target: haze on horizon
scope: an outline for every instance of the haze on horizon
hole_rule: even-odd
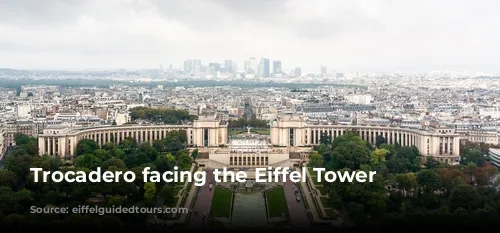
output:
[[[322,64],[339,71],[395,71],[464,70],[494,72],[499,72],[500,68],[497,64],[500,59],[500,13],[500,2],[492,0],[467,1],[463,0],[421,1],[395,0],[309,0],[305,1],[283,0],[177,0],[55,0],[51,1],[25,0],[1,0],[0,5],[0,64],[1,68],[26,69],[58,69],[157,68],[162,64],[165,68],[170,64],[177,68],[187,59],[201,59],[204,64],[232,59],[242,68],[244,60],[250,57],[267,57],[271,60],[281,60],[285,71],[300,67],[306,72],[318,72]]]

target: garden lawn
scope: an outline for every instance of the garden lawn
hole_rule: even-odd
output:
[[[232,191],[229,190],[224,188],[216,187],[215,186],[214,195],[210,211],[210,216],[224,217],[229,218],[231,205],[232,197]]]
[[[267,192],[267,201],[269,212],[270,218],[277,217],[281,217],[284,212],[287,216],[288,214],[288,208],[285,195],[284,188],[282,187],[278,187]]]

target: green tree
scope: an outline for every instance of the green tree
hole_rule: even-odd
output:
[[[386,138],[380,135],[377,135],[376,138],[376,142],[375,144],[378,149],[380,145],[383,144],[387,143],[387,142]]]
[[[113,166],[119,169],[126,169],[127,167],[123,160],[115,158],[110,158],[102,163],[101,168],[105,170],[112,166]]]
[[[375,149],[375,150],[371,152],[370,161],[372,164],[376,164],[380,163],[385,162],[386,156],[389,152],[388,150],[384,149]]]
[[[175,197],[177,194],[176,188],[175,190],[173,187],[173,185],[169,185],[167,186],[163,186],[163,188],[159,191],[158,196],[164,199],[165,203],[168,205],[174,205],[177,204],[173,202],[175,202]]]
[[[16,134],[15,136],[15,140],[16,144],[20,150],[25,151],[27,154],[32,155],[38,155],[38,141],[36,138],[27,136],[28,135],[20,134]]]
[[[16,145],[20,146],[22,145],[26,145],[31,141],[30,137],[24,134],[15,134],[14,138]]]
[[[496,180],[494,180],[497,176],[499,173],[498,169],[494,166],[489,166],[487,167],[486,168],[486,173],[488,177],[488,179],[490,182],[494,182]]]
[[[410,171],[411,163],[407,160],[409,159],[403,158],[394,157],[387,161],[386,162],[387,166],[390,172],[393,173],[405,173],[409,171]]]
[[[368,205],[370,206],[370,210],[372,215],[377,217],[381,217],[385,214],[387,210],[387,206],[386,201],[389,197],[383,192],[373,192],[370,197],[368,201]]]
[[[121,150],[128,152],[132,151],[132,150],[137,148],[137,142],[134,138],[128,137],[121,141],[120,141],[119,145]]]
[[[11,209],[16,202],[15,192],[10,187],[0,186],[0,210],[2,210],[2,212],[6,213],[10,212]]]
[[[426,163],[425,165],[427,169],[433,169],[437,167],[438,163],[432,156],[427,156],[426,159]]]
[[[123,196],[117,195],[113,196],[108,199],[108,204],[111,205],[119,206],[124,204],[126,201],[126,200]]]
[[[198,157],[198,150],[196,147],[195,151],[194,149],[192,153],[191,152],[191,156],[195,161]]]
[[[364,141],[357,135],[353,132],[349,131],[346,131],[343,135],[336,137],[332,144],[331,148],[334,149],[339,146],[348,144],[350,142],[356,142],[356,143],[361,145],[365,145],[365,141]]]
[[[322,133],[321,132],[319,141],[321,145],[327,145],[332,143],[332,137],[330,136],[326,133]]]
[[[417,178],[414,173],[408,173],[404,174],[398,174],[395,179],[398,184],[399,189],[403,189],[405,195],[411,195],[413,190],[417,187],[418,183]]]
[[[171,140],[167,142],[167,151],[170,152],[175,155],[177,154],[177,152],[183,149],[184,149],[184,147],[178,136],[174,136]]]
[[[94,141],[89,139],[83,139],[79,141],[76,148],[76,153],[77,155],[90,154],[95,153],[93,152],[99,148],[98,144]]]
[[[139,152],[145,153],[147,157],[148,157],[150,161],[154,161],[158,155],[158,153],[154,148],[154,147],[149,144],[151,143],[144,143],[139,146]]]
[[[38,157],[34,157],[32,161],[30,166],[33,167],[41,168],[46,171],[58,171],[61,165],[61,160],[57,157],[45,155],[42,156]]]
[[[472,210],[476,209],[479,205],[481,200],[481,197],[475,188],[471,185],[466,184],[462,184],[454,188],[450,196],[450,205],[454,208],[463,208],[467,210]]]
[[[309,161],[307,166],[315,168],[318,168],[323,167],[323,157],[319,154],[317,152],[313,152],[310,156]]]
[[[432,170],[426,169],[422,169],[417,175],[417,180],[419,185],[421,185],[426,193],[432,193],[436,190],[442,187],[442,183],[441,178],[437,173]]]
[[[112,157],[108,151],[103,149],[98,149],[94,151],[94,155],[102,161],[104,161],[110,159]]]
[[[149,121],[157,123],[174,124],[182,123],[184,121],[191,121],[197,118],[196,116],[190,115],[188,111],[184,110],[180,110],[164,108],[137,107],[130,110],[131,121],[134,121],[140,119]]]
[[[318,153],[321,155],[322,155],[326,152],[327,152],[329,148],[328,147],[326,144],[321,144],[318,149]]]
[[[117,147],[113,142],[109,142],[105,144],[102,146],[102,150],[103,149],[111,153],[112,155],[113,153],[117,148]]]
[[[12,189],[16,189],[16,188],[18,185],[18,179],[16,175],[16,174],[11,171],[4,169],[0,169],[0,185],[2,186],[9,187]]]
[[[114,153],[114,157],[118,159],[123,160],[125,157],[125,152],[124,154],[123,150],[119,149],[116,149]]]
[[[172,170],[171,162],[169,161],[165,155],[161,155],[156,158],[155,163],[156,167],[160,173],[164,173],[164,172]]]
[[[462,184],[463,184],[467,177],[466,176],[463,172],[458,169],[454,168],[439,168],[437,171],[441,178],[444,188],[449,191],[453,190],[457,183],[457,179],[460,179]]]
[[[373,192],[374,193],[382,194],[386,195],[387,191],[385,187],[385,180],[383,174],[376,174],[373,178],[373,182],[365,182],[363,183],[355,181],[351,182],[333,182],[330,191],[335,191],[339,196],[343,198],[343,201],[348,202],[354,202],[369,206],[370,204],[369,202],[372,197]],[[360,170],[367,172],[373,169],[368,165],[362,165]],[[352,171],[347,169],[343,169],[339,172]]]
[[[30,173],[30,169],[32,162],[37,160],[38,158],[31,155],[25,154],[25,153],[24,149],[23,151],[19,151],[22,153],[17,153],[16,151],[12,151],[7,154],[5,159],[4,160],[4,164],[6,169],[15,173],[17,178],[18,178],[20,183],[24,182],[25,177]]]
[[[362,140],[355,132],[347,131],[343,135],[336,137],[332,144],[331,161],[329,167],[335,169],[350,168],[354,170],[358,169],[361,164],[367,164],[370,160],[370,150],[365,141]]]
[[[101,165],[102,161],[99,158],[92,154],[83,154],[85,155],[81,155],[75,158],[74,163],[76,167],[87,168],[93,170],[94,170]]]
[[[172,163],[173,162],[175,161],[175,158],[172,154],[168,153],[166,155],[167,160]]]
[[[144,198],[148,200],[152,200],[155,197],[156,193],[156,184],[152,182],[146,182],[144,185]]]
[[[163,141],[161,140],[156,140],[153,142],[153,146],[157,152],[163,152],[165,149],[165,145]]]
[[[485,157],[482,152],[478,149],[474,149],[469,149],[464,152],[461,156],[461,158],[460,163],[464,165],[468,164],[469,163],[474,163],[478,166],[481,167],[483,166],[485,161]]]
[[[178,161],[178,167],[184,170],[189,169],[191,167],[192,163],[192,158],[185,154],[183,154],[179,156]]]
[[[357,141],[350,141],[337,146],[335,146],[331,154],[333,166],[334,169],[346,168],[350,168],[355,170],[359,168],[360,165],[368,163],[370,159],[370,155],[368,150],[364,144]]]
[[[136,178],[134,182],[137,187],[140,187],[144,188],[145,183],[144,181],[144,177],[142,173],[143,171],[146,166],[142,165],[141,166],[137,166],[130,169],[132,171],[133,171],[136,177]],[[150,169],[153,170],[155,169]]]
[[[390,152],[386,155],[386,159],[389,160],[394,156],[395,156],[396,150],[395,145],[391,144],[385,144],[386,143],[379,145],[377,148],[381,149],[385,149],[389,151]]]
[[[477,169],[477,165],[473,162],[469,162],[465,167],[463,170],[463,171],[468,177],[467,183],[471,184],[473,183],[473,176]]]

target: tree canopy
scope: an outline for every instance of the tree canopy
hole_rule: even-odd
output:
[[[70,224],[74,227],[80,226],[84,228],[90,226],[101,229],[107,227],[123,227],[129,229],[142,224],[147,217],[147,214],[99,215],[84,214],[54,215],[30,215],[30,206],[50,206],[73,207],[84,204],[105,207],[116,205],[126,206],[152,207],[156,205],[155,201],[159,195],[170,205],[178,198],[176,192],[172,191],[157,192],[157,190],[178,190],[184,183],[168,183],[160,182],[156,183],[144,182],[142,178],[143,167],[150,167],[152,171],[164,172],[172,170],[176,162],[181,170],[191,169],[192,159],[185,147],[186,137],[183,131],[173,131],[168,133],[166,138],[156,143],[158,147],[152,146],[150,142],[139,143],[133,138],[126,138],[118,145],[110,142],[99,147],[95,141],[86,139],[80,140],[76,147],[77,156],[70,161],[63,161],[60,157],[44,155],[39,157],[36,139],[25,135],[16,135],[16,148],[8,152],[4,161],[5,169],[0,169],[0,222],[8,226],[29,225],[44,226],[48,224],[54,226]],[[122,179],[118,182],[84,183],[75,182],[71,183],[64,181],[57,183],[50,180],[46,182],[34,182],[34,174],[28,170],[32,167],[41,168],[45,171],[80,171],[88,174],[100,167],[102,172],[109,171],[133,172],[136,176],[135,182],[129,183]]]
[[[342,171],[362,170],[367,171],[378,171],[372,183],[346,182],[341,182],[314,184],[322,195],[328,194],[328,198],[320,200],[325,207],[344,211],[355,225],[372,229],[384,228],[421,229],[427,229],[432,226],[444,226],[451,229],[458,229],[466,227],[498,227],[500,223],[500,192],[498,187],[500,181],[497,177],[498,169],[484,160],[484,146],[469,143],[469,147],[461,153],[462,159],[461,163],[453,165],[440,163],[432,157],[423,158],[415,146],[402,146],[397,144],[389,145],[384,138],[378,137],[375,149],[353,132],[348,132],[334,138],[332,144],[316,147],[317,153],[312,153],[307,166],[312,167],[324,166],[327,170]]]
[[[189,112],[185,110],[179,110],[163,108],[136,107],[130,110],[131,120],[135,121],[138,120],[144,120],[157,123],[172,124],[178,124],[184,121],[192,121],[198,118],[193,115],[189,115]]]

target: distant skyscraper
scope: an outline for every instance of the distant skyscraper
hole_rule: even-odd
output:
[[[201,60],[195,59],[193,60],[192,61],[192,71],[196,73],[197,72],[201,72],[202,69]]]
[[[225,60],[224,66],[225,72],[229,73],[233,73],[235,72],[234,70],[233,61],[231,60]]]
[[[281,61],[273,61],[273,74],[278,74],[282,73],[282,70]]]
[[[327,69],[326,65],[322,65],[321,68],[321,74],[323,74],[323,75],[327,74]]]
[[[261,58],[260,66],[261,66],[262,71],[261,76],[264,77],[270,77],[270,63],[268,58]]]
[[[255,57],[250,57],[249,59],[245,61],[245,65],[244,69],[246,73],[251,74],[255,74],[258,70],[258,65],[256,60]]]
[[[301,77],[302,76],[302,72],[300,67],[296,67],[294,70],[294,73],[295,77]]]
[[[250,68],[250,61],[249,60],[245,60],[244,65],[244,69],[245,73],[249,73],[248,72]]]
[[[183,65],[184,72],[189,73],[193,73],[202,71],[201,70],[201,60],[195,59],[193,60],[188,60],[184,61],[184,67]]]
[[[184,72],[189,73],[191,73],[193,70],[193,60],[188,60],[184,61],[184,67],[183,65],[184,71]]]
[[[344,74],[342,73],[336,73],[336,77],[339,78],[343,78],[344,76]]]
[[[263,64],[261,61],[258,66],[258,68],[257,77],[262,78],[264,77],[264,71]]]
[[[221,69],[221,65],[218,63],[209,63],[209,67],[212,67],[215,72],[219,72]]]
[[[209,63],[209,64],[206,70],[204,71],[207,73],[211,75],[216,78],[221,70],[221,65],[218,63]]]

